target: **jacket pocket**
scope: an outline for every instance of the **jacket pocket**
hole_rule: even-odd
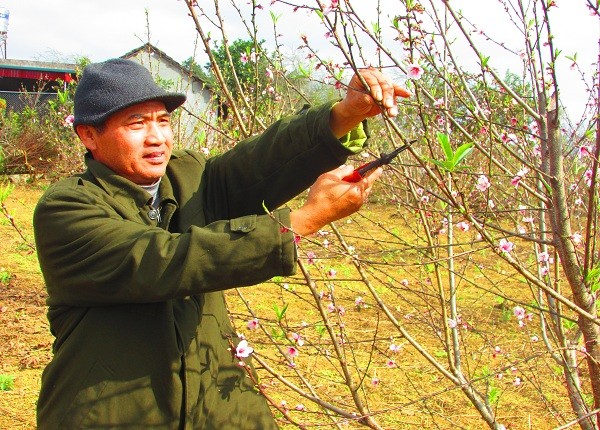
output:
[[[61,424],[63,428],[83,428],[88,417],[93,407],[97,407],[109,381],[113,373],[98,359],[91,368],[87,376],[82,381],[77,394],[74,398]]]

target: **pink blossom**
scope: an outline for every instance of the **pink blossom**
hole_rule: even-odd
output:
[[[287,350],[287,355],[293,358],[297,357],[299,354],[299,353],[298,349],[293,346],[289,346]]]
[[[407,78],[416,80],[420,79],[424,72],[423,68],[422,68],[417,64],[411,64],[407,65]]]
[[[399,352],[402,348],[402,346],[401,345],[397,345],[392,343],[389,348],[391,352],[395,353]]]
[[[378,377],[374,376],[371,381],[371,385],[374,387],[378,386],[380,383],[380,379]]]
[[[316,255],[314,252],[310,251],[308,252],[307,253],[307,263],[310,264],[314,264],[316,256]]]
[[[520,306],[515,306],[513,309],[513,313],[516,318],[517,316],[517,319],[522,319],[524,318],[526,313],[524,308]]]
[[[450,329],[453,329],[457,327],[457,321],[454,319],[448,318],[447,324]]]
[[[420,200],[423,203],[428,203],[429,201],[429,196],[425,195],[423,195]]]
[[[591,169],[588,169],[584,174],[584,180],[587,186],[590,187],[591,185],[591,184],[593,173]]]
[[[486,175],[481,174],[478,178],[477,184],[476,187],[479,191],[484,192],[492,185]]]
[[[518,321],[518,325],[521,327],[525,326],[526,322],[528,321],[532,321],[533,319],[533,314],[531,313],[526,313],[525,309],[523,307],[519,306],[515,306],[513,309],[513,313],[515,317],[516,317]]]
[[[406,279],[402,279],[400,282],[401,285],[405,287],[407,287],[409,285],[409,281]]]
[[[470,227],[470,225],[468,222],[464,221],[457,223],[457,228],[464,232],[468,231]]]
[[[543,263],[553,263],[553,258],[549,256],[549,253],[545,251],[544,252],[540,252],[538,255],[538,262]]]
[[[503,142],[506,143],[514,144],[517,143],[517,138],[515,134],[511,133],[503,133],[501,137]]]
[[[253,348],[251,348],[246,340],[241,340],[236,348],[236,357],[241,358],[247,358],[253,352]]]
[[[521,383],[522,383],[520,378],[519,377],[515,377],[514,382],[513,380],[513,385],[516,387],[521,385]]]
[[[433,104],[433,107],[443,107],[444,105],[444,100],[443,98],[439,98],[435,100]]]
[[[359,309],[368,307],[362,296],[358,296],[355,300],[355,306]]]
[[[64,118],[63,126],[65,127],[69,127],[73,125],[74,121],[74,115],[70,114]]]
[[[306,409],[304,405],[302,404],[297,404],[294,409],[297,411],[305,411]]]
[[[321,5],[323,12],[324,15],[327,15],[333,11],[338,7],[338,4],[339,0],[331,0],[330,4],[326,6]]]
[[[293,332],[288,335],[288,339],[289,339],[299,346],[303,346],[304,344],[304,340],[302,336],[297,333]]]
[[[331,313],[336,311],[336,308],[334,304],[333,303],[329,303],[327,307],[329,312]]]
[[[267,67],[265,70],[265,76],[266,76],[268,80],[272,81],[273,79],[273,71],[269,68]]]
[[[250,330],[254,330],[258,328],[259,324],[259,322],[257,318],[256,318],[249,320],[247,323],[247,328]]]
[[[576,232],[571,235],[571,239],[575,245],[578,245],[582,243],[583,236],[579,233]]]
[[[580,159],[582,158],[591,156],[591,147],[587,146],[580,146],[578,150],[578,156]]]
[[[529,171],[530,170],[526,167],[524,167],[517,172],[515,177],[511,180],[511,184],[516,187],[518,186],[520,182],[525,176]]]
[[[396,362],[395,364],[394,360],[389,359],[386,363],[386,367],[391,368],[395,368],[396,366]]]
[[[328,272],[329,273],[327,273],[330,278],[335,278],[337,273],[335,269],[331,268]]]
[[[513,251],[514,247],[514,243],[507,240],[507,239],[504,238],[500,240],[498,248],[500,252],[507,254]]]
[[[248,63],[249,59],[248,55],[245,52],[240,55],[240,61],[244,64]]]

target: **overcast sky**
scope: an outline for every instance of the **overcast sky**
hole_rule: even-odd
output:
[[[180,63],[193,55],[196,49],[198,61],[203,62],[202,49],[195,48],[196,32],[184,1],[180,0],[0,0],[0,8],[6,8],[10,12],[7,43],[7,58],[12,59],[72,62],[74,58],[85,56],[96,62],[120,56],[140,46],[148,40],[145,10],[149,15],[150,42]],[[591,64],[597,61],[600,32],[598,17],[591,17],[585,6],[586,0],[556,0],[558,7],[552,8],[553,28],[559,47],[567,56],[577,52],[579,61],[582,67],[589,70]],[[510,42],[519,38],[508,22],[499,19],[503,14],[498,0],[450,0],[454,7],[461,7],[470,20],[477,23],[494,37]],[[281,28],[285,34],[281,41],[291,53],[301,44],[300,34],[305,33],[313,42],[321,39],[326,47],[324,32],[315,19],[309,20],[305,12],[291,13],[288,8],[280,20]],[[247,39],[238,17],[228,16],[230,40],[240,37]],[[266,32],[265,39],[272,40],[269,13],[269,0],[263,0],[264,9],[261,13],[264,20],[258,30]],[[361,14],[368,21],[376,2],[370,0],[354,0],[352,4],[362,9]],[[581,97],[582,85],[577,85],[577,79],[566,78],[562,81],[572,98]],[[393,16],[399,0],[385,0],[390,4],[382,13]],[[491,64],[500,69],[510,61],[500,57],[492,57]],[[202,0],[200,4],[212,4],[212,1]],[[236,4],[245,5],[248,0],[241,0]],[[568,66],[568,61],[564,60],[563,68]]]

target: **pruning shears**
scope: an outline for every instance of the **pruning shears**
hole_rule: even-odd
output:
[[[357,182],[361,180],[367,173],[379,167],[390,163],[394,158],[413,144],[418,140],[414,138],[414,140],[402,145],[388,154],[383,154],[378,158],[372,161],[362,165],[354,170],[352,173],[344,177],[343,180],[347,182]]]

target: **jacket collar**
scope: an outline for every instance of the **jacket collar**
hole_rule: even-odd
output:
[[[139,208],[151,204],[152,196],[135,183],[117,174],[105,165],[93,159],[90,153],[85,154],[85,163],[87,168],[87,172],[104,191],[115,199],[119,203],[126,206],[131,206],[133,202],[135,207]],[[162,202],[169,200],[175,201],[173,194],[173,189],[167,174],[161,179],[160,192]]]

